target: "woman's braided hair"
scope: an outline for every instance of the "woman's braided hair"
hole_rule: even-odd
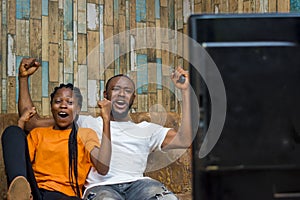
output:
[[[69,136],[68,144],[69,158],[69,180],[72,188],[75,193],[79,198],[81,194],[78,183],[78,170],[77,166],[78,160],[77,161],[78,156],[77,137],[77,135],[78,127],[76,122],[78,118],[78,114],[74,120],[72,124],[72,128],[71,132]],[[82,101],[83,97],[82,96],[79,88],[73,86],[73,84],[69,83],[67,84],[61,84],[57,87],[55,87],[53,93],[52,92],[50,96],[51,98],[50,102],[52,106],[53,99],[57,91],[62,88],[68,88],[72,90],[75,98],[76,98],[78,105],[81,109],[82,105]]]

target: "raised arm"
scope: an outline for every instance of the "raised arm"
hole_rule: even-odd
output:
[[[180,67],[178,67],[176,71],[173,73],[171,78],[176,87],[181,90],[182,96],[182,117],[181,124],[177,132],[173,129],[170,129],[167,134],[162,144],[162,148],[166,149],[179,148],[186,148],[190,146],[192,141],[192,130],[191,115],[190,94],[190,89],[189,76],[188,72],[184,70]],[[182,83],[178,81],[179,79],[182,74],[185,78],[185,82],[183,83]]]
[[[110,123],[111,103],[108,99],[104,99],[100,101],[98,101],[98,105],[101,109],[100,117],[101,116],[103,120],[103,130],[100,148],[95,147],[91,152],[91,159],[95,167],[100,174],[104,175],[108,174],[111,157],[111,142]]]
[[[37,60],[33,58],[23,58],[20,64],[19,69],[19,93],[18,108],[19,116],[23,116],[22,115],[33,107],[34,107],[29,91],[28,81],[28,77],[37,71],[40,66],[41,66],[39,62],[35,61]],[[51,118],[41,118],[36,112],[26,123],[24,129],[28,131],[36,127],[41,127],[50,126],[54,124],[54,120]]]

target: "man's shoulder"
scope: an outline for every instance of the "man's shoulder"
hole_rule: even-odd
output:
[[[94,121],[98,121],[101,120],[101,117],[95,117],[91,115],[79,115],[78,120],[77,119],[78,124],[80,124],[84,122]]]
[[[84,127],[91,128],[97,132],[101,132],[102,128],[101,129],[103,122],[101,117],[94,117],[90,115],[80,115],[77,121],[78,126],[80,127]]]

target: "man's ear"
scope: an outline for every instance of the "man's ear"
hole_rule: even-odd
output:
[[[108,99],[107,98],[107,92],[105,90],[103,93],[104,98]]]
[[[130,100],[131,100],[131,106],[133,104],[136,96],[135,93],[133,93]]]

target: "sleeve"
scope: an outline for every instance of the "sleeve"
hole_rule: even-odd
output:
[[[93,148],[96,147],[100,147],[100,142],[97,135],[95,131],[89,128],[79,128],[78,135],[83,144],[89,153],[90,153]]]
[[[38,129],[33,129],[27,136],[28,149],[30,158],[31,163],[32,162],[34,161],[36,149],[38,145]]]
[[[97,133],[99,139],[101,140],[102,136],[103,128],[103,122],[101,117],[97,117],[97,118],[90,116],[84,116],[80,115],[78,120],[77,123],[79,127],[88,128],[92,129],[93,130]]]
[[[151,123],[149,123],[148,131],[149,130],[151,130],[153,132],[151,137],[150,139],[150,143],[149,143],[151,151],[160,151],[162,150],[161,147],[164,140],[167,134],[170,129],[171,128],[166,128],[160,125],[155,124]]]
[[[79,127],[83,127],[83,123],[91,116],[85,115],[79,115],[78,119],[77,120],[77,124]]]

